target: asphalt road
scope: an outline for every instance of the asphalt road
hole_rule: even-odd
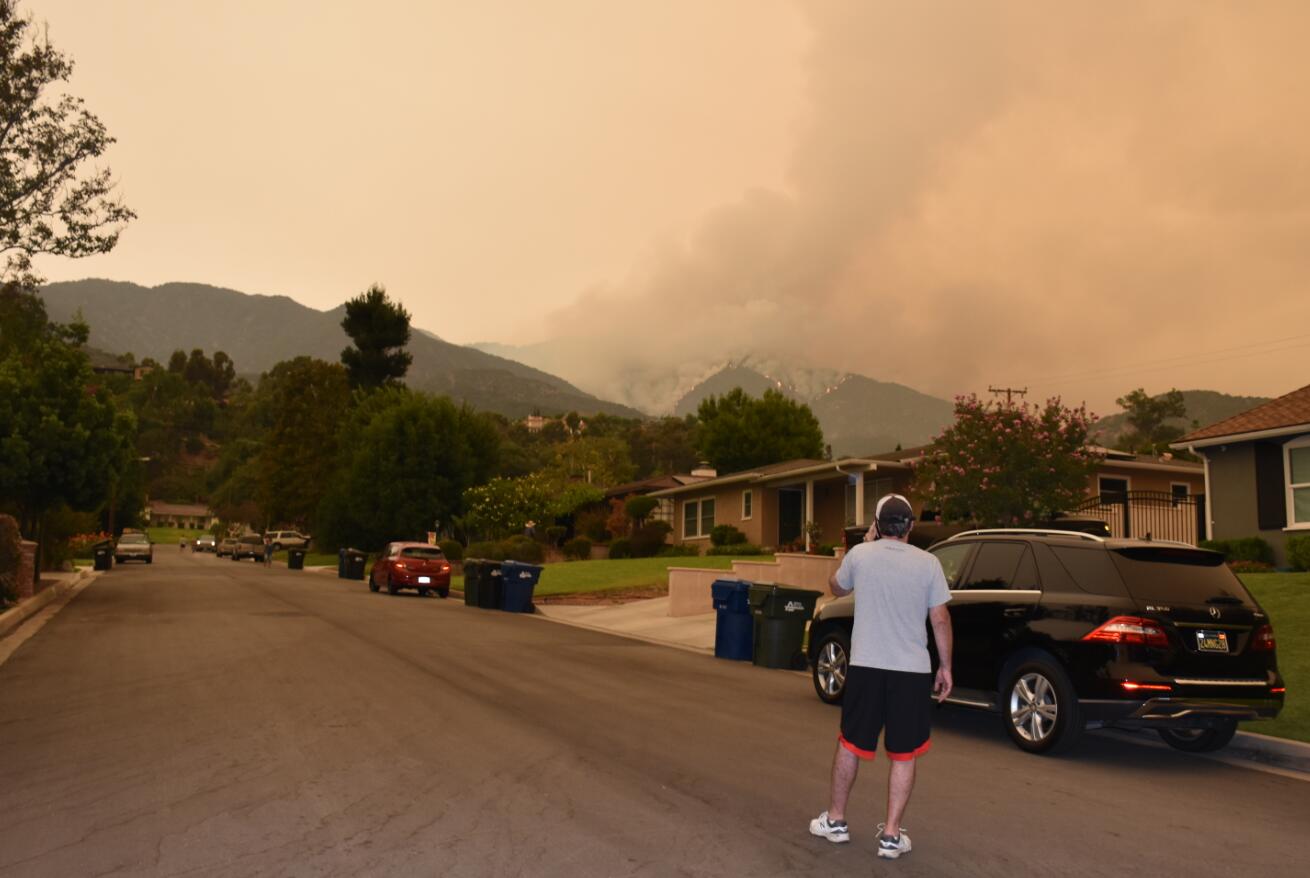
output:
[[[850,810],[853,842],[841,847],[807,835],[807,821],[824,808],[837,711],[818,702],[805,678],[444,600],[369,593],[363,583],[158,548],[155,565],[118,567],[92,584],[0,668],[0,876],[182,875],[283,876],[728,876],[959,875],[1304,875],[1310,783],[1090,735],[1071,758],[1035,758],[1014,749],[993,717],[943,708],[906,822],[916,850],[896,863],[874,860],[875,825],[882,817],[885,761],[865,767]]]

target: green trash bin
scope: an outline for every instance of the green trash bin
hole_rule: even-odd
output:
[[[754,622],[753,664],[769,668],[804,670],[807,664],[803,648],[806,627],[813,617],[821,592],[766,583],[751,584],[749,596]]]
[[[288,550],[288,569],[293,570],[303,570],[306,553],[304,549],[293,548]]]
[[[465,559],[463,563],[464,591],[464,605],[477,607],[479,603],[479,594],[482,559]]]

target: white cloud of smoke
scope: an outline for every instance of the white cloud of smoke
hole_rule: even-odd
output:
[[[1310,29],[1310,5],[1301,2],[1084,4],[816,0],[803,5],[813,31],[806,118],[801,121],[788,192],[752,192],[707,217],[687,240],[666,246],[620,281],[592,291],[551,317],[551,341],[536,360],[594,392],[658,410],[711,364],[751,353],[861,373],[946,396],[1003,382],[1091,404],[1104,413],[1115,396],[1140,384],[1155,392],[1173,385],[1274,395],[1307,383],[1305,345],[1260,350],[1261,340],[1310,333],[1310,246],[1310,129],[1303,111],[1310,85],[1310,55],[1301,43]]]

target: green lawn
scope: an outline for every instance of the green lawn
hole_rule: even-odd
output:
[[[729,570],[733,559],[729,557],[709,557],[661,557],[636,559],[573,561],[545,565],[540,581],[533,593],[537,596],[544,596],[617,591],[666,585],[668,567],[691,567]],[[760,556],[749,560],[772,560],[772,556]],[[463,588],[461,576],[454,584],[456,588]]]
[[[1247,731],[1310,742],[1310,573],[1244,574],[1241,579],[1270,616],[1276,637],[1278,665],[1287,685],[1285,706],[1278,719],[1273,721],[1247,723],[1242,726]]]

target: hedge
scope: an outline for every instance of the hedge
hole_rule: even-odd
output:
[[[711,546],[705,553],[709,556],[755,556],[767,554],[760,546],[747,543]]]
[[[1273,565],[1274,557],[1272,546],[1264,539],[1257,537],[1242,538],[1225,540],[1202,540],[1199,547],[1222,553],[1228,562],[1243,561],[1250,561]]]
[[[1290,565],[1297,571],[1310,571],[1310,535],[1296,535],[1288,538],[1286,542],[1287,553]]]

